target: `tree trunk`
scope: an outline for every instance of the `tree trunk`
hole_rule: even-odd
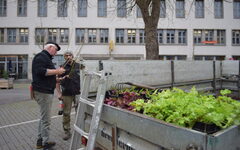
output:
[[[145,25],[145,33],[146,35],[145,40],[146,58],[146,59],[151,60],[155,60],[159,59],[159,45],[157,39],[157,30],[159,18],[160,10],[160,0],[136,0],[136,3],[139,7],[141,11]]]
[[[159,59],[159,47],[157,39],[157,28],[154,27],[150,25],[146,24],[145,29],[146,36],[145,38],[146,58],[146,59],[151,60],[155,60]]]

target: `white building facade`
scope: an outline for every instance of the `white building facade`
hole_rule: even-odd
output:
[[[4,70],[16,78],[21,79],[31,78],[31,63],[34,55],[41,51],[44,43],[48,41],[58,42],[62,49],[54,59],[57,66],[63,62],[62,54],[67,50],[72,50],[76,55],[80,51],[81,58],[86,59],[145,59],[144,32],[144,23],[139,10],[135,5],[130,13],[128,0],[27,0],[0,0],[0,77]],[[158,26],[159,58],[161,60],[221,60],[233,58],[240,59],[240,0],[160,0],[160,17]],[[109,50],[109,42],[113,47],[112,51]]]

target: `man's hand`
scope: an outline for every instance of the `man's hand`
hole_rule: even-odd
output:
[[[58,72],[55,74],[60,75],[64,73],[65,73],[66,70],[63,68],[61,67],[55,70]]]

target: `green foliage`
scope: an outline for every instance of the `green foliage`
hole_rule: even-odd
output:
[[[8,74],[4,69],[3,72],[2,76],[4,79],[8,79],[9,75]]]
[[[232,125],[240,123],[240,104],[239,102],[228,97],[226,95],[232,92],[229,90],[221,90],[221,96],[216,98],[211,95],[205,95],[201,94],[193,87],[190,92],[186,92],[182,90],[177,88],[173,88],[172,90],[168,89],[161,92],[154,92],[149,96],[149,100],[145,101],[142,99],[137,100],[129,104],[133,106],[135,111],[143,110],[143,113],[149,116],[171,123],[181,126],[185,127],[192,128],[196,122],[201,122],[209,124],[215,124],[222,128],[226,128]]]

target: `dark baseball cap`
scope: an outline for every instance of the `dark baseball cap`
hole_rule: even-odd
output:
[[[61,49],[61,48],[57,43],[53,42],[47,42],[46,45],[48,44],[52,44],[56,46],[57,47],[57,51],[60,51]]]

